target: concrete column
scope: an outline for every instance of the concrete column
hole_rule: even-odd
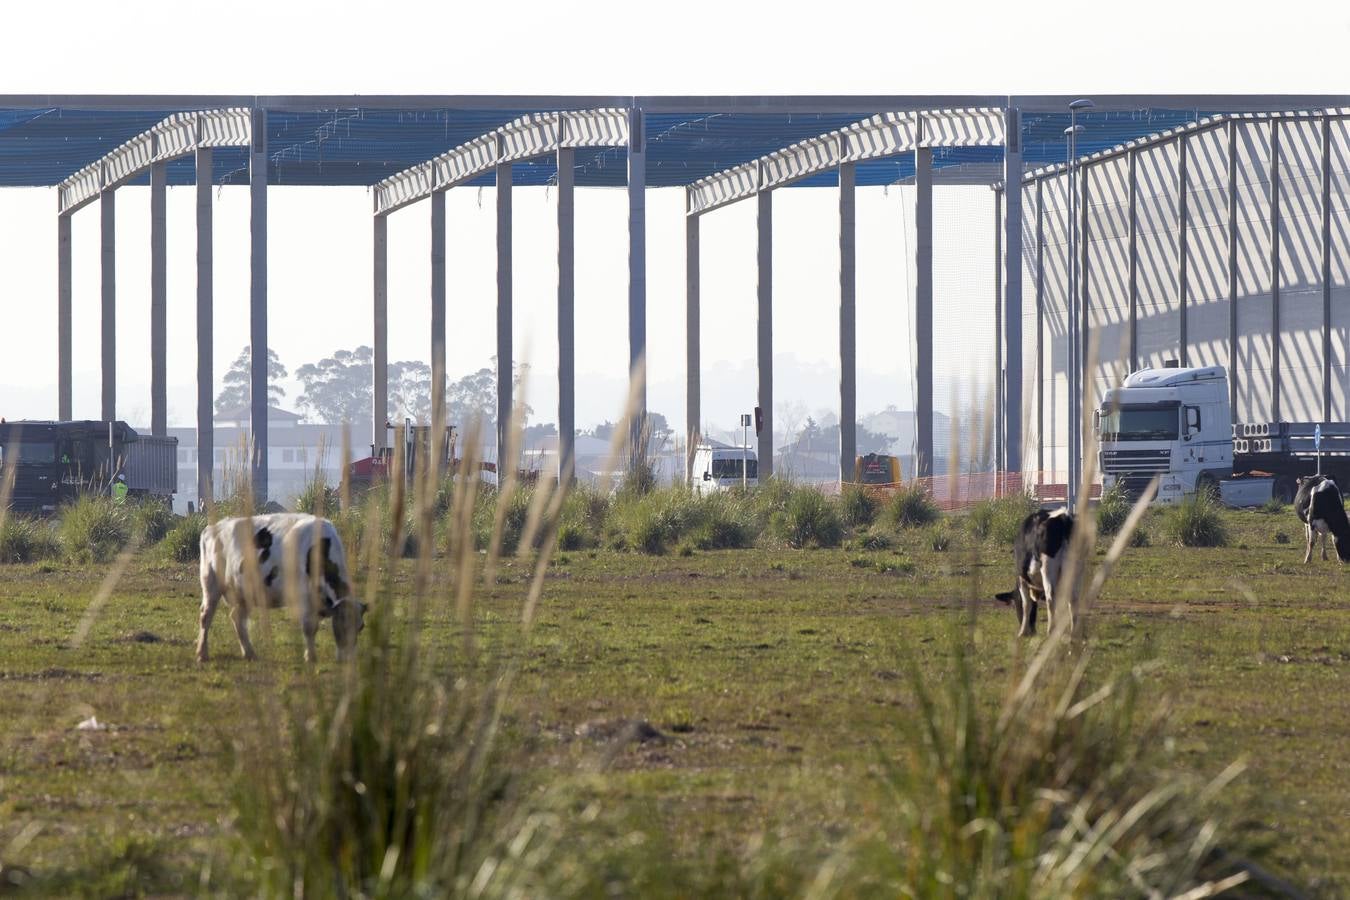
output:
[[[66,422],[72,419],[72,270],[71,245],[71,215],[58,213],[58,419]]]
[[[773,356],[772,315],[773,309],[772,268],[772,191],[762,190],[757,195],[757,351],[758,383],[757,404],[762,410],[762,426],[757,438],[758,477],[761,483],[773,476],[774,452],[773,427]]]
[[[497,262],[497,312],[496,331],[497,353],[497,423],[496,434],[499,477],[504,477],[508,465],[514,467],[514,461],[506,460],[505,456],[512,411],[513,380],[512,305],[512,169],[510,163],[496,166]]]
[[[916,384],[916,452],[915,477],[930,477],[933,473],[933,328],[932,293],[932,150],[928,146],[915,149],[915,175],[916,197],[915,220],[916,240],[915,299],[914,315],[916,343],[915,376]]]
[[[575,313],[574,188],[575,182],[574,149],[560,148],[557,154],[558,189],[557,226],[558,248],[557,253],[558,285],[557,308],[558,370],[558,444],[560,484],[569,484],[575,477]]]
[[[1187,189],[1188,143],[1184,136],[1179,138],[1178,188],[1178,235],[1177,239],[1178,267],[1178,278],[1180,366],[1185,367],[1189,366],[1188,339],[1188,202]]]
[[[1332,294],[1331,267],[1331,121],[1329,116],[1323,115],[1321,123],[1321,274],[1323,307],[1322,316],[1322,416],[1324,422],[1332,422],[1332,394],[1331,300]]]
[[[435,191],[430,196],[431,219],[431,238],[430,362],[432,373],[432,411],[442,407],[444,402],[446,386],[446,345],[447,337],[446,314],[446,191]]]
[[[1230,408],[1235,422],[1241,419],[1237,404],[1239,375],[1238,364],[1238,275],[1237,190],[1237,123],[1229,120],[1228,125],[1228,267],[1229,327],[1228,372],[1230,396]]]
[[[1022,153],[1019,109],[1009,109],[1005,116],[1005,160],[1002,227],[1003,231],[1003,293],[1004,371],[1002,379],[1003,465],[1008,472],[1020,472],[1023,468],[1023,399],[1022,320],[1023,311],[1022,270],[1022,228]]]
[[[995,387],[994,408],[994,468],[996,472],[1006,471],[1004,460],[1003,348],[1004,342],[1003,313],[1002,306],[1003,300],[1002,215],[1003,197],[1001,189],[994,192],[994,239],[995,281],[994,313],[995,327],[994,354],[995,362],[994,383]]]
[[[116,419],[116,314],[115,189],[109,189],[102,192],[100,198],[101,247],[101,362],[102,367],[101,419],[108,421]]]
[[[151,313],[150,317],[151,357],[151,433],[155,436],[167,436],[167,303],[166,256],[166,207],[167,163],[162,161],[152,164],[150,172],[151,202]]]
[[[212,197],[213,150],[208,147],[199,147],[195,152],[196,184],[197,289],[196,295],[197,379],[197,502],[204,509],[213,499],[214,440],[213,427],[213,230]]]
[[[1128,294],[1129,301],[1128,322],[1128,348],[1129,370],[1133,372],[1139,368],[1137,316],[1138,298],[1138,249],[1137,245],[1138,229],[1137,190],[1137,151],[1129,151],[1128,156]]]
[[[251,475],[255,501],[260,504],[268,501],[268,359],[267,298],[267,166],[266,111],[256,107],[252,112],[252,134],[249,173],[250,211],[250,343],[251,361],[250,384],[250,433],[252,442]]]
[[[1281,351],[1280,282],[1280,203],[1281,199],[1280,182],[1280,131],[1278,119],[1271,119],[1270,124],[1270,218],[1269,222],[1271,246],[1270,257],[1272,309],[1271,400],[1271,421],[1281,422],[1281,378],[1280,373]]]
[[[856,429],[856,164],[846,161],[839,166],[839,263],[840,267],[839,330],[840,361],[839,476],[841,483],[857,481],[856,464],[857,450]]]
[[[686,429],[687,438],[685,476],[687,483],[692,483],[692,471],[695,449],[701,437],[701,352],[700,297],[700,251],[699,242],[700,216],[687,213],[686,218]],[[686,191],[686,205],[689,196]]]
[[[372,440],[375,456],[388,447],[388,330],[387,247],[387,215],[374,215],[373,220],[373,305]]]
[[[1037,473],[1043,473],[1045,469],[1044,451],[1045,445],[1044,353],[1044,216],[1043,191],[1044,179],[1036,179],[1037,212],[1036,227],[1036,334],[1035,338],[1036,370],[1037,432],[1038,437],[1037,456]]]
[[[629,317],[630,377],[639,379],[636,404],[629,438],[635,442],[644,427],[647,412],[646,355],[646,159],[645,120],[642,110],[632,107],[629,111],[629,139],[627,193],[628,197],[629,273],[628,313]]]

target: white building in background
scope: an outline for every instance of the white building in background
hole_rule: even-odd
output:
[[[317,466],[331,485],[340,483],[342,467],[343,425],[303,424],[300,415],[269,405],[268,428],[269,497],[287,508],[313,477]],[[213,483],[217,497],[228,493],[232,481],[246,471],[249,410],[246,405],[216,414],[214,421],[214,450]],[[197,433],[193,427],[169,427],[168,434],[178,438],[178,491],[175,497],[175,511],[185,513],[188,502],[196,499],[197,469]],[[365,417],[364,422],[350,425],[350,461],[370,455],[370,417]]]

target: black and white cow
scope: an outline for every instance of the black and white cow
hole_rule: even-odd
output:
[[[288,591],[299,600],[298,614],[306,643],[305,660],[312,663],[316,658],[315,635],[322,619],[331,618],[339,660],[355,647],[356,635],[363,628],[366,605],[354,597],[343,545],[331,521],[306,514],[281,513],[224,519],[203,529],[200,541],[200,574],[202,597],[197,655],[199,662],[208,660],[208,631],[221,598],[226,600],[244,658],[256,658],[248,633],[248,613],[265,603],[272,608],[283,606]]]
[[[1332,536],[1338,557],[1342,563],[1350,561],[1350,521],[1347,517],[1341,493],[1335,482],[1327,476],[1315,475],[1301,479],[1294,503],[1296,514],[1305,527],[1306,544],[1305,565],[1311,561],[1315,538],[1320,534],[1321,540],[1322,560],[1328,560],[1326,542],[1328,533]]]
[[[1045,603],[1048,626],[1053,629],[1055,595],[1069,550],[1074,518],[1065,507],[1050,512],[1039,510],[1026,518],[1014,543],[1014,556],[1017,574],[1017,585],[1014,590],[997,594],[994,599],[1013,607],[1018,619],[1020,636],[1034,635],[1038,603]],[[1070,632],[1075,626],[1075,599],[1070,592],[1068,611]]]

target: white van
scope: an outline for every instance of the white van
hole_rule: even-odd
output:
[[[700,444],[696,446],[692,474],[692,486],[695,491],[702,494],[737,488],[742,485],[742,465],[745,465],[745,483],[747,487],[757,487],[757,456],[754,449],[725,445]]]

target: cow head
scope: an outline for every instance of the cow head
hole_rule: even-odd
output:
[[[364,627],[364,616],[368,606],[351,595],[335,603],[328,614],[332,619],[332,626],[339,659],[344,659],[355,647],[357,636]]]

